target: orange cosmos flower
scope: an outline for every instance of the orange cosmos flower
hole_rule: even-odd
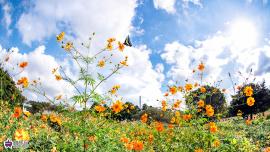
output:
[[[101,68],[105,66],[105,61],[103,60],[101,60],[99,61],[97,66],[101,67]]]
[[[201,87],[200,89],[201,93],[205,93],[206,92],[206,88],[205,87]]]
[[[198,70],[203,71],[205,68],[204,64],[202,63],[201,62],[198,66]]]
[[[146,114],[143,114],[141,117],[141,121],[144,123],[146,123],[148,119],[148,114],[144,113]]]
[[[190,114],[185,114],[182,116],[185,121],[187,121],[191,119],[192,117],[192,115]]]
[[[115,113],[119,113],[123,108],[123,103],[119,100],[118,100],[111,106],[113,107],[111,107],[113,112]]]
[[[124,47],[124,43],[123,45],[122,43],[118,41],[118,47],[120,51],[123,51],[125,46]]]
[[[15,118],[19,118],[21,116],[22,112],[22,111],[21,107],[15,107],[14,112],[14,114],[12,116]]]
[[[121,137],[120,141],[124,143],[128,143],[129,142],[129,138],[123,137]]]
[[[126,149],[128,150],[132,150],[133,148],[133,144],[132,143],[129,143],[125,144]]]
[[[265,148],[264,152],[270,152],[270,147],[266,147],[268,148]]]
[[[158,132],[162,132],[164,130],[164,126],[161,122],[157,122],[156,125],[156,129]]]
[[[132,142],[133,146],[133,148],[135,151],[139,151],[143,150],[144,146],[142,141],[136,140]]]
[[[172,95],[176,94],[177,93],[177,89],[174,85],[173,87],[170,87],[169,90]]]
[[[204,107],[204,103],[205,104],[203,100],[199,100],[198,104],[197,102],[199,108]]]
[[[55,79],[58,81],[62,80],[62,77],[59,75],[55,75]]]
[[[17,129],[14,134],[14,139],[17,141],[29,141],[30,139],[28,132],[22,129]]]
[[[169,94],[170,93],[166,93],[163,95],[167,97]]]
[[[245,86],[244,93],[247,95],[245,96],[249,96],[249,97],[253,95],[253,88],[251,86],[247,86],[246,88]]]
[[[25,68],[28,64],[28,62],[21,62],[19,65],[20,68]]]
[[[28,85],[29,83],[27,78],[26,77],[22,77],[22,78],[18,80],[17,85],[23,85],[23,87],[26,87],[24,88],[28,87]]]
[[[44,122],[48,121],[47,120],[47,116],[44,114],[41,115],[41,120]]]
[[[108,41],[106,42],[111,43],[113,42],[117,39],[113,38],[110,38],[106,40]]]
[[[175,109],[180,107],[180,105],[181,101],[179,100],[177,100],[173,105],[174,110]]]
[[[213,133],[217,132],[217,127],[215,123],[214,122],[210,122],[209,125],[210,132]]]
[[[106,108],[100,105],[96,105],[98,106],[95,106],[95,110],[99,112],[100,113],[105,111],[106,109]]]
[[[186,91],[188,91],[192,90],[193,87],[192,84],[186,84],[185,87]]]
[[[65,33],[63,32],[62,31],[59,35],[58,34],[56,38],[58,42],[62,41],[64,37]]]
[[[169,123],[168,128],[172,129],[174,127],[173,124],[170,124]]]
[[[251,125],[252,123],[253,122],[249,119],[246,120],[246,125]]]
[[[253,106],[255,102],[255,99],[253,97],[249,97],[247,100],[247,105],[249,106]]]

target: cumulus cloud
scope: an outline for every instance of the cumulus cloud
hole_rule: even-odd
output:
[[[161,97],[161,83],[164,79],[163,70],[163,65],[159,64],[155,69],[150,61],[149,56],[151,52],[145,45],[134,48],[128,48],[122,53],[117,51],[114,62],[119,62],[123,56],[128,56],[129,60],[128,62],[129,66],[122,70],[120,70],[120,74],[116,75],[112,77],[102,85],[98,90],[101,94],[105,93],[112,88],[112,86],[120,83],[121,87],[118,94],[124,97],[123,98],[136,104],[138,104],[139,96],[142,96],[143,102],[153,106],[157,104],[155,100]],[[25,76],[29,78],[29,80],[35,80],[39,79],[42,83],[42,89],[46,92],[48,96],[52,98],[60,94],[61,94],[68,98],[75,94],[75,89],[71,85],[64,81],[56,81],[54,76],[51,72],[52,69],[57,67],[62,66],[66,74],[76,80],[78,77],[79,69],[74,63],[67,59],[59,60],[54,57],[50,55],[45,54],[45,46],[40,46],[33,51],[26,53],[21,53],[18,48],[12,48],[14,51],[10,57],[10,59],[5,66],[5,68],[12,72],[13,67],[17,67],[17,64],[23,61],[28,61],[29,65],[23,72],[18,75],[14,75],[16,72],[11,73],[16,81],[21,77]],[[96,67],[96,65],[92,65],[90,68],[92,72],[98,72],[105,75],[105,76],[109,74],[108,70],[104,70]],[[30,99],[37,100],[41,100],[42,98],[34,93],[27,91],[26,90],[25,95]],[[0,57],[3,59],[8,52],[4,49],[0,49]],[[83,84],[79,83],[77,86],[82,89]]]
[[[213,83],[223,79],[222,87],[231,89],[232,85],[228,76],[229,71],[232,74],[236,83],[240,83],[245,80],[237,75],[238,71],[242,72],[245,77],[246,75],[252,68],[258,81],[264,78],[268,84],[270,83],[269,74],[270,64],[269,55],[270,49],[269,44],[261,47],[253,48],[243,48],[235,47],[234,44],[228,36],[221,32],[219,32],[204,40],[195,41],[193,45],[185,45],[177,41],[166,44],[164,50],[161,55],[162,59],[171,66],[169,70],[166,74],[166,76],[174,81],[185,80],[189,78],[194,80],[198,82],[200,79],[198,75],[192,73],[192,70],[197,68],[197,65],[202,61],[206,66],[204,75],[205,79],[203,80]],[[182,85],[183,83],[186,81],[182,81]]]
[[[113,1],[107,0],[103,1],[95,0],[87,1],[89,0],[84,0],[76,1],[76,3],[72,0],[59,0],[57,1],[51,0],[47,1],[34,1],[33,7],[30,7],[28,11],[22,14],[17,24],[17,27],[22,36],[23,42],[29,45],[34,41],[41,41],[52,36],[54,36],[64,29],[68,35],[81,39],[85,39],[93,32],[97,32],[96,40],[99,44],[103,44],[104,40],[108,37],[113,36],[122,39],[127,35],[132,27],[131,22],[135,14],[135,9],[137,6],[136,0],[128,0],[130,1],[123,0]]]
[[[40,80],[43,89],[46,93],[48,97],[53,98],[58,95],[62,94],[68,97],[72,96],[74,89],[67,83],[63,81],[56,81],[54,76],[51,72],[52,69],[58,67],[62,61],[59,61],[53,57],[49,55],[45,54],[45,46],[41,46],[28,53],[21,53],[17,47],[16,49],[16,47],[9,49],[14,51],[9,57],[9,59],[7,63],[6,61],[4,67],[13,77],[15,82],[22,77],[27,77],[30,81],[31,82],[34,80]],[[41,101],[45,99],[44,98],[34,93],[29,91],[25,91],[23,95],[27,96],[29,100],[37,100]],[[0,47],[0,54],[1,62],[8,55],[8,51],[7,50]],[[30,64],[22,71],[24,72],[18,73],[22,70],[18,68],[17,68],[19,63],[23,62],[26,61]]]
[[[162,9],[169,13],[174,14],[176,11],[175,6],[175,2],[177,1],[173,0],[153,0],[154,6],[156,9]]]

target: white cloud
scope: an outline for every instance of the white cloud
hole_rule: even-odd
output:
[[[154,6],[156,9],[162,9],[168,12],[169,13],[174,14],[176,12],[175,5],[176,0],[153,0]]]
[[[119,91],[119,94],[129,101],[138,104],[139,96],[142,96],[143,102],[154,106],[158,103],[154,102],[161,97],[161,83],[164,79],[163,70],[163,65],[159,64],[156,68],[158,70],[154,70],[153,66],[149,59],[150,51],[145,45],[134,48],[130,48],[125,50],[123,54],[121,52],[117,51],[116,60],[123,60],[119,57],[129,55],[128,67],[120,71],[120,74],[114,76],[103,84],[99,90],[100,93],[104,93],[110,89],[113,85],[118,84],[122,85]],[[13,77],[17,81],[20,77],[25,76],[32,80],[40,79],[42,83],[42,87],[49,97],[54,97],[57,95],[62,94],[67,97],[71,97],[75,93],[75,89],[69,84],[64,81],[56,81],[54,76],[51,72],[52,69],[61,65],[69,77],[78,78],[78,68],[71,62],[67,59],[62,60],[58,60],[52,56],[45,54],[45,46],[40,46],[33,51],[28,53],[20,53],[18,48],[12,48],[14,51],[5,67],[12,72],[12,68],[17,66],[17,64],[23,61],[29,61],[29,66],[19,75]],[[42,98],[33,93],[27,91],[23,93],[30,99],[37,100],[42,100]],[[95,65],[90,68],[92,72],[96,71],[105,75],[109,71],[97,69]],[[3,59],[6,53],[6,50],[0,48],[0,58]],[[83,86],[79,83],[79,87]]]
[[[12,21],[11,18],[11,7],[9,3],[0,2],[0,4],[3,4],[2,11],[3,9],[4,18],[3,16],[2,22],[4,22],[5,27],[7,31],[7,35],[9,36],[12,32],[11,28],[10,30],[10,25]]]
[[[84,0],[76,1],[76,3],[72,0],[59,0],[57,1],[51,0],[47,1],[34,1],[34,5],[26,12],[22,14],[17,24],[17,28],[22,35],[23,42],[29,45],[34,41],[41,41],[52,36],[54,36],[64,29],[69,34],[75,34],[77,38],[82,39],[86,39],[93,32],[98,33],[95,39],[99,44],[103,44],[106,38],[113,36],[122,39],[127,35],[132,27],[131,22],[135,14],[135,9],[137,6],[136,0],[120,0],[116,1],[106,0],[102,1],[96,0],[90,0],[92,1]]]
[[[251,67],[255,73],[255,77],[259,80],[265,79],[267,84],[270,84],[269,74],[270,72],[270,53],[270,46],[268,43],[267,45],[255,48],[238,48],[234,46],[234,42],[231,41],[230,38],[221,32],[219,32],[204,40],[199,41],[195,41],[193,46],[185,45],[177,41],[166,44],[164,51],[161,56],[167,64],[171,65],[171,67],[166,75],[169,78],[175,81],[179,80],[183,80],[182,83],[183,85],[185,79],[189,78],[198,82],[201,80],[197,74],[193,74],[192,70],[197,68],[197,66],[202,60],[206,66],[204,77],[205,77],[204,81],[213,83],[215,81],[223,80],[221,87],[228,88],[230,89],[232,86],[230,80],[228,76],[228,72],[232,73],[235,82],[240,83],[244,81],[244,80],[236,74],[240,71],[245,75],[249,72]]]
[[[42,82],[42,87],[43,89],[46,93],[48,97],[52,98],[60,94],[65,95],[68,97],[72,96],[72,95],[74,91],[71,86],[67,83],[63,81],[56,81],[54,75],[50,72],[54,68],[59,67],[59,63],[64,62],[62,61],[58,61],[54,57],[45,54],[45,46],[40,46],[33,51],[28,53],[21,53],[18,48],[10,48],[12,49],[9,49],[15,51],[11,54],[8,62],[5,62],[5,69],[7,69],[16,82],[19,78],[24,77],[29,77],[27,78],[31,81],[40,79],[41,84]],[[34,93],[29,91],[25,91],[23,94],[27,96],[29,100],[37,100],[41,101],[45,99],[43,98]],[[17,72],[22,70],[20,69],[15,67],[18,67],[18,63],[25,62],[23,61],[27,61],[29,64],[25,69],[24,71],[19,74]],[[0,46],[0,57],[1,61],[3,61],[2,59],[6,57],[7,53],[7,50],[3,49]]]

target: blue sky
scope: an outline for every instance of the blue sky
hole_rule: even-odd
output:
[[[0,14],[1,19],[0,34],[0,44],[3,50],[8,48],[15,47],[19,50],[18,54],[24,59],[23,54],[30,60],[31,53],[40,49],[44,51],[39,52],[44,58],[53,57],[57,65],[64,60],[66,56],[55,40],[55,35],[62,31],[66,32],[68,37],[76,41],[85,39],[84,33],[97,32],[98,37],[97,40],[98,46],[102,46],[107,37],[116,37],[122,40],[129,34],[135,47],[125,49],[134,56],[134,63],[130,68],[130,75],[125,75],[132,77],[135,70],[139,75],[133,80],[140,84],[145,90],[138,93],[139,88],[131,86],[135,84],[129,83],[123,84],[127,90],[122,92],[127,96],[135,97],[141,94],[147,98],[151,90],[156,90],[153,96],[157,96],[166,90],[164,84],[172,84],[176,81],[182,81],[189,77],[195,77],[190,75],[190,71],[200,62],[204,62],[208,68],[206,70],[206,75],[209,81],[217,81],[221,79],[225,82],[221,86],[230,89],[229,81],[226,73],[230,72],[234,73],[238,71],[246,72],[252,67],[255,72],[255,76],[260,80],[266,79],[268,85],[270,84],[269,79],[270,63],[269,59],[270,43],[270,3],[266,0],[142,0],[98,1],[98,3],[83,0],[75,1],[54,1],[0,0],[1,7]],[[136,65],[145,64],[145,69],[136,69]],[[138,92],[136,93],[129,91],[131,87]],[[143,77],[149,77],[146,81]],[[115,78],[113,82],[119,82]],[[236,81],[242,82],[235,77]],[[42,68],[35,66],[32,70],[36,68]],[[55,86],[48,85],[47,88]],[[140,60],[136,61],[139,56]],[[46,48],[39,48],[43,46]],[[19,61],[23,59],[18,58]]]

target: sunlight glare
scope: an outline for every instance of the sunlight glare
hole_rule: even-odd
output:
[[[233,45],[240,49],[247,49],[253,47],[257,44],[258,37],[258,33],[256,28],[254,24],[250,21],[245,19],[239,19],[235,21],[230,25],[230,31],[229,31],[231,42],[232,40]]]

